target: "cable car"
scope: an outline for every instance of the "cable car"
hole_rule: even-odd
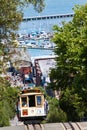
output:
[[[19,121],[23,121],[25,123],[23,124],[35,123],[39,123],[46,118],[48,109],[45,101],[44,94],[39,90],[41,89],[34,87],[36,88],[29,88],[23,89],[18,97],[17,110],[17,114]]]

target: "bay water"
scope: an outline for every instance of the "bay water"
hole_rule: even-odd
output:
[[[36,12],[34,9],[34,8],[31,4],[27,7],[25,7],[23,11],[24,15],[24,17],[28,17],[43,16],[51,15],[60,14],[69,14],[74,13],[73,9],[75,5],[83,5],[87,3],[87,0],[45,0],[44,3],[45,3],[45,7],[41,13]],[[52,31],[52,29],[53,25],[57,24],[57,25],[61,26],[61,22],[64,21],[68,22],[69,21],[73,19],[71,18],[59,18],[57,19],[37,20],[33,21],[23,22],[20,24],[19,33],[28,33],[32,31],[34,31],[43,30],[48,32]]]

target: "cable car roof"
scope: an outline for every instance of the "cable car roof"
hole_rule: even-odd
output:
[[[25,95],[31,95],[34,94],[32,95],[39,94],[43,94],[43,92],[41,92],[41,90],[39,88],[35,87],[31,88],[27,87],[26,89],[26,87],[22,89],[20,93],[21,96],[22,94]]]

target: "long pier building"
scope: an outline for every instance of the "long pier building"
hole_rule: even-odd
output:
[[[48,15],[36,16],[28,17],[24,17],[22,22],[21,23],[20,27],[19,31],[20,29],[19,33],[23,33],[24,34],[34,31],[35,33],[35,31],[39,31],[52,32],[52,29],[54,25],[62,26],[62,21],[68,22],[71,21],[74,15],[74,13],[70,13],[72,14],[62,14]]]
[[[52,19],[65,18],[73,17],[74,14],[73,13],[71,14],[60,14],[50,15],[40,16],[26,17],[23,18],[23,21],[28,21],[41,20]]]

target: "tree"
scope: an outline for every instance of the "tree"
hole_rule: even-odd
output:
[[[23,15],[23,7],[28,5],[29,4],[33,4],[34,7],[37,12],[38,10],[38,13],[42,11],[44,7],[44,3],[43,2],[45,1],[41,0],[22,0],[24,1],[19,0],[13,1],[15,0],[8,1],[10,0],[1,0],[0,3],[0,30],[2,35],[1,36],[5,38],[5,36],[9,36],[8,34],[12,33],[13,35],[14,30],[17,30],[20,22],[22,21]]]
[[[62,122],[63,122],[67,121],[67,117],[64,111],[60,108],[59,103],[59,101],[55,98],[49,98],[49,110],[46,121],[49,123]]]
[[[7,82],[5,78],[1,78],[0,76],[0,126],[7,126],[11,124],[9,123],[10,119],[12,119],[15,115],[15,107],[18,94],[18,90],[19,89],[10,87],[10,85],[8,81]]]
[[[7,64],[8,61],[10,61],[11,53],[13,53],[14,53],[14,49],[13,52],[12,52],[12,48],[13,50],[15,46],[14,40],[16,40],[16,30],[18,30],[20,22],[22,21],[23,17],[23,8],[28,5],[31,4],[33,5],[35,10],[39,13],[43,10],[44,6],[44,1],[42,0],[10,0],[0,0],[0,126],[8,126],[9,124],[9,120],[14,117],[15,111],[15,101],[17,97],[17,90],[14,89],[16,88],[11,88],[9,82],[6,81],[5,77],[2,77],[2,73],[6,74]]]
[[[63,102],[62,106],[63,105],[62,109],[69,115],[72,112],[73,113],[77,112],[77,108],[79,109],[79,113],[77,113],[79,119],[83,116],[87,116],[87,108],[86,110],[87,104],[86,98],[87,92],[87,82],[86,84],[87,78],[87,53],[86,55],[87,49],[87,4],[83,6],[75,6],[74,10],[75,12],[73,19],[73,20],[68,23],[63,22],[62,28],[55,25],[53,29],[54,29],[55,33],[54,32],[53,42],[56,44],[55,53],[57,55],[56,60],[57,64],[55,69],[52,70],[50,76],[52,80],[53,88],[54,90],[54,86],[57,90],[60,88],[62,92],[61,91],[61,96],[60,100],[61,104]],[[79,102],[82,104],[83,108],[80,112],[80,107],[78,103]],[[74,114],[72,115],[72,119],[77,120],[79,120],[78,119],[74,119]],[[67,88],[70,94],[71,95],[67,95]],[[73,98],[73,100],[70,99]],[[71,111],[70,113],[69,110]],[[65,108],[64,106],[65,104]],[[69,119],[71,119],[70,117]],[[76,95],[78,96],[75,96]],[[72,109],[73,108],[75,109]]]
[[[20,22],[22,21],[23,17],[23,9],[24,7],[30,5],[28,4],[32,4],[34,7],[36,11],[38,11],[39,14],[43,9],[44,7],[44,1],[42,0],[17,0],[13,1],[15,0],[1,0],[0,3],[0,53],[1,61],[0,68],[2,68],[1,72],[2,71],[4,71],[3,63],[7,61],[8,61],[9,57],[8,53],[11,48],[14,48],[15,45],[13,41],[16,39],[15,35],[16,37],[15,31],[18,30]]]
[[[61,97],[59,101],[60,107],[66,114],[67,116],[67,121],[80,121],[84,114],[85,113],[84,108],[84,103],[81,96],[77,93],[75,92],[74,88],[70,89],[68,88],[67,87],[65,91],[62,91]]]
[[[56,31],[54,35],[53,40],[56,45],[55,52],[56,55],[57,53],[56,62],[57,60],[57,65],[56,69],[54,69],[53,68],[51,77],[56,81],[58,81],[57,87],[60,86],[58,87],[62,86],[62,88],[64,87],[71,86],[71,83],[73,83],[73,80],[78,73],[81,74],[86,74],[85,69],[86,71],[86,46],[87,42],[86,25],[86,19],[87,19],[86,15],[86,11],[87,5],[83,6],[79,6],[81,7],[76,6],[75,8],[75,12],[74,17],[72,21],[68,23],[63,23],[63,26],[61,27],[54,26],[54,30]],[[56,74],[55,79],[52,75]]]

